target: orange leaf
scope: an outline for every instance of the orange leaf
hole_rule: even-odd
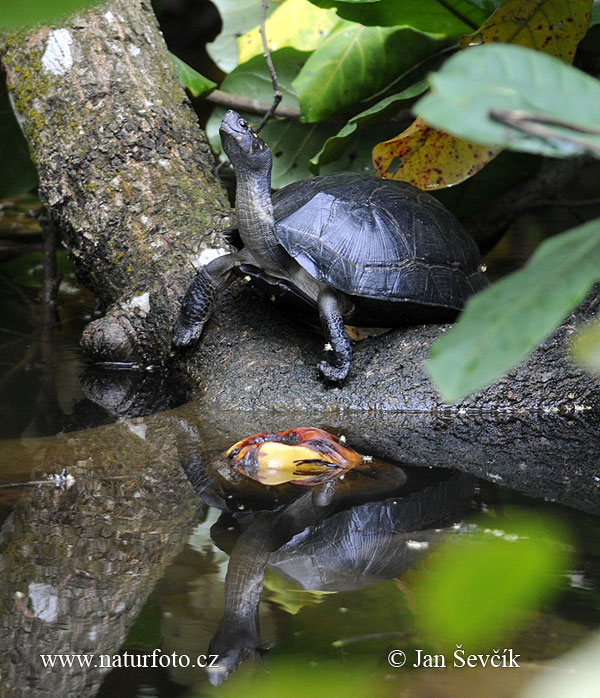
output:
[[[379,177],[407,181],[425,190],[444,188],[460,183],[477,172],[502,149],[477,145],[430,127],[420,119],[416,119],[405,131],[392,139],[377,144],[373,150],[373,163]],[[550,53],[571,64],[577,46],[587,31],[591,12],[592,0],[510,0],[497,9],[477,31],[462,38],[460,44],[462,48],[489,42],[514,43]]]
[[[477,145],[435,129],[418,118],[406,130],[394,138],[376,145],[373,150],[373,160],[378,176],[398,180],[407,181],[424,190],[438,189],[454,185],[472,176],[499,153],[501,149]]]

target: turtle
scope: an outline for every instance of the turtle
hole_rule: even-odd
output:
[[[386,327],[453,321],[471,295],[489,284],[482,272],[480,251],[453,214],[431,195],[406,182],[353,173],[330,174],[293,182],[271,195],[272,154],[268,145],[236,111],[226,111],[219,130],[223,148],[234,168],[236,179],[235,223],[226,235],[237,251],[220,256],[199,269],[183,299],[172,336],[175,350],[194,345],[200,336],[218,293],[238,274],[249,275],[280,293],[317,310],[331,357],[317,366],[325,381],[339,384],[348,376],[353,351],[345,326]]]

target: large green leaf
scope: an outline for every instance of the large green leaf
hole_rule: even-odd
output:
[[[86,8],[97,3],[101,0],[3,0],[0,4],[0,29],[17,29],[29,25],[40,23],[48,23],[60,19],[69,14]]]
[[[565,156],[591,151],[600,154],[600,81],[549,55],[516,45],[487,44],[458,53],[446,62],[440,71],[430,77],[432,91],[415,105],[415,112],[429,124],[474,142],[554,156]],[[512,119],[521,124],[521,128],[511,127],[489,117],[492,110],[504,112],[520,112],[512,115]],[[529,134],[523,132],[523,128],[529,129]]]
[[[367,27],[350,22],[342,21],[308,59],[292,86],[298,94],[302,114],[309,121],[320,121],[355,104],[361,100],[373,96],[420,61],[435,52],[445,42],[405,27],[384,28],[380,27]],[[398,89],[402,89],[403,85],[398,85]]]
[[[390,26],[406,25],[423,31],[451,36],[459,36],[479,26],[496,7],[501,4],[501,0],[441,0],[379,0],[375,2],[346,2],[342,0],[310,0],[321,7],[335,7],[340,17],[365,25]]]
[[[195,97],[201,97],[211,92],[217,85],[216,83],[202,75],[193,68],[170,52],[170,57],[174,65],[179,80],[189,91]]]
[[[566,532],[552,520],[530,517],[508,511],[497,525],[497,530],[492,534],[448,539],[433,555],[426,559],[415,580],[415,596],[418,612],[418,618],[427,638],[445,649],[449,646],[462,648],[464,657],[502,639],[509,632],[514,633],[519,623],[547,597],[560,588],[558,583],[568,559]]]
[[[471,299],[456,325],[433,344],[427,367],[444,400],[457,401],[470,393],[487,385],[522,361],[566,316],[585,296],[592,284],[600,278],[600,219],[596,219],[544,242],[524,268],[500,280]]]
[[[238,37],[250,30],[260,22],[261,16],[261,0],[212,0],[218,10],[222,20],[222,29],[218,37],[206,47],[208,54],[221,70],[227,73],[234,69],[238,63],[238,50],[237,41]],[[277,6],[277,2],[271,0],[268,4],[268,15]]]
[[[401,92],[381,100],[371,107],[351,118],[344,127],[326,141],[320,151],[310,160],[309,167],[317,175],[320,171],[321,167],[341,158],[357,135],[370,125],[383,121],[401,108],[403,104],[409,103],[428,88],[425,81],[421,81]],[[368,143],[369,168],[372,166],[371,157],[371,141],[367,139]],[[379,140],[382,135],[380,131],[376,136]],[[392,129],[394,134],[396,129],[394,125]]]
[[[219,687],[217,691],[209,693],[203,688],[201,693],[194,693],[194,698],[211,695],[221,698],[279,698],[283,695],[287,698],[327,698],[343,696],[345,698],[361,698],[368,696],[375,698],[382,698],[391,696],[389,689],[383,681],[374,681],[374,676],[378,676],[379,668],[361,658],[353,659],[352,662],[324,661],[315,662],[305,655],[297,655],[292,657],[271,657],[268,671],[254,672],[242,671]]]
[[[5,92],[0,98],[0,198],[8,197],[23,193],[31,189],[37,185],[38,179],[37,171],[29,155],[28,146],[10,105],[8,96]]]
[[[312,176],[307,164],[308,155],[319,150],[324,140],[335,133],[336,127],[330,124],[309,124],[292,121],[271,120],[260,134],[270,146],[273,156],[272,184],[274,188],[279,188],[291,182]],[[225,91],[270,103],[272,99],[272,83],[263,56],[258,56],[239,66],[226,77],[221,87]],[[297,106],[297,98],[290,85],[309,54],[290,48],[285,48],[272,53],[273,62],[278,74],[280,88],[284,96],[283,103],[292,106]],[[226,107],[218,107],[213,112],[207,123],[206,131],[211,146],[216,153],[223,154],[218,131]],[[255,123],[260,121],[260,115],[243,112],[243,116],[250,122]]]

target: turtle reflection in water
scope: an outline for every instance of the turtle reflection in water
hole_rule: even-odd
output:
[[[234,167],[236,178],[236,221],[225,237],[239,251],[219,257],[200,269],[185,296],[173,335],[173,345],[180,348],[193,345],[199,338],[212,309],[215,296],[231,282],[235,274],[250,275],[275,298],[284,297],[305,309],[317,309],[332,359],[318,364],[319,371],[327,381],[342,382],[349,373],[352,351],[345,324],[367,327],[386,327],[451,321],[463,307],[468,297],[488,284],[481,272],[480,251],[455,217],[434,198],[408,183],[349,173],[327,175],[292,183],[271,196],[271,149],[239,114],[231,110],[226,113],[219,128],[223,147]]]
[[[317,485],[342,477],[350,469],[358,466],[368,459],[344,445],[341,439],[321,429],[310,427],[298,427],[275,433],[263,432],[239,441],[230,448],[226,454],[232,465],[237,471],[265,485],[278,485],[289,482],[298,485]]]
[[[446,535],[441,527],[455,522],[469,506],[473,478],[427,468],[412,468],[374,459],[363,466],[364,459],[327,432],[307,427],[277,433],[267,432],[242,440],[229,449],[224,470],[201,460],[187,464],[186,472],[195,489],[204,500],[224,511],[210,534],[219,548],[231,553],[225,584],[225,611],[207,653],[219,655],[219,666],[208,671],[209,682],[218,685],[228,678],[246,658],[260,658],[264,650],[259,627],[259,605],[267,566],[306,589],[346,590],[359,588],[398,576],[424,554],[427,547]],[[249,478],[238,475],[236,463],[243,468],[246,460],[254,461],[258,470],[262,448],[265,456],[282,446],[305,460],[326,461],[319,464],[329,478],[291,492],[291,482],[274,487],[262,487]],[[349,468],[333,467],[333,473],[343,472],[344,478],[331,476],[331,461],[341,457],[356,464]],[[293,455],[287,461],[288,478],[298,477]],[[305,459],[306,453],[293,450],[306,447],[312,454]],[[314,496],[328,488],[329,498]],[[256,486],[264,493],[264,499],[256,495]],[[306,484],[315,474],[307,474]]]

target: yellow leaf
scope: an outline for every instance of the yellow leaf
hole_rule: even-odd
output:
[[[510,43],[528,47],[551,54],[567,62],[572,63],[577,45],[585,35],[589,24],[592,0],[510,0],[497,9],[477,31],[462,38],[460,44],[462,48],[491,42]]]
[[[420,119],[416,119],[405,131],[392,139],[377,144],[373,149],[373,163],[379,177],[408,181],[423,189],[438,189],[458,184],[478,171],[499,153],[501,149],[477,145],[430,127]],[[547,52],[571,63],[578,44],[586,33],[590,18],[592,0],[509,0],[499,7],[477,31],[462,38],[460,44],[462,48],[489,42],[513,43]]]
[[[312,51],[319,45],[339,20],[334,9],[326,10],[317,7],[307,0],[286,0],[270,15],[265,24],[265,30],[268,43],[272,51],[289,46],[301,51]],[[258,25],[250,31],[238,38],[239,65],[255,56],[263,53],[263,45]]]
[[[477,145],[430,127],[418,118],[403,132],[391,140],[377,144],[373,150],[373,160],[378,176],[398,180],[407,181],[424,190],[444,188],[460,182],[473,175],[498,154],[501,149]]]

